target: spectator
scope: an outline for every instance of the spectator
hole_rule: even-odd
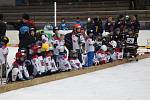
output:
[[[62,17],[61,22],[59,26],[59,29],[62,30],[68,30],[69,28],[69,26],[66,22],[64,18],[63,19]]]
[[[36,42],[37,38],[36,40],[35,33],[36,31],[34,23],[30,18],[31,17],[27,14],[23,14],[22,17],[22,19],[19,23],[19,28],[18,26],[19,34],[19,47],[18,51],[23,48],[24,49],[27,51],[27,58],[30,59],[31,59],[29,54],[29,50],[31,45]]]
[[[112,21],[112,17],[108,17],[106,20],[105,27],[105,32],[108,32],[113,33],[114,23]]]
[[[23,14],[22,17],[22,19],[19,23],[19,28],[18,26],[19,34],[19,49],[23,48],[27,48],[28,46],[28,42],[27,38],[31,37],[30,36],[29,33],[31,28],[35,28],[33,29],[36,30],[35,27],[34,22],[31,20],[29,15],[27,14]]]
[[[136,0],[129,0],[129,9],[132,10],[138,9],[136,7]]]
[[[46,31],[53,30],[53,26],[48,22],[44,27],[44,31]]]
[[[133,32],[137,34],[137,37],[140,29],[140,24],[137,17],[139,17],[137,15],[133,15],[131,18],[131,30],[132,28]]]
[[[99,35],[102,35],[103,31],[102,21],[99,17],[95,17],[97,18],[94,18],[94,27],[93,31],[95,32],[93,32],[95,37]]]
[[[87,19],[86,27],[87,31],[92,30],[93,30],[94,26],[93,25],[93,20],[90,18]]]
[[[3,14],[0,14],[0,38],[6,35],[6,28],[7,28],[5,23],[3,21]]]
[[[115,29],[119,28],[120,29],[120,33],[124,33],[123,32],[125,28],[125,19],[124,15],[119,15],[117,19],[117,21],[115,21],[115,28],[114,26]]]
[[[84,27],[83,23],[78,16],[77,18],[76,16],[76,20],[75,18],[74,24],[80,24],[82,28],[83,27]]]

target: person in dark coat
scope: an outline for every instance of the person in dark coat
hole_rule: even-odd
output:
[[[100,35],[102,35],[103,31],[103,26],[102,21],[99,17],[95,17],[97,18],[94,18],[94,24],[93,22],[94,27],[93,32],[94,30],[94,36],[96,37]]]
[[[35,33],[36,31],[34,23],[30,18],[31,17],[27,14],[23,14],[22,16],[22,20],[20,21],[18,26],[19,34],[19,47],[18,51],[21,49],[25,49],[27,53],[27,59],[30,59],[30,55],[29,52],[30,46],[36,42],[36,38]]]
[[[35,32],[36,31],[34,23],[30,18],[31,17],[27,14],[23,14],[22,17],[22,21],[20,21],[18,26],[19,34],[19,49],[22,48],[27,48],[29,40],[28,40],[30,37],[29,32],[30,34],[30,29],[34,28]]]
[[[106,20],[105,25],[105,32],[110,32],[110,33],[114,31],[113,28],[114,30],[114,23],[112,21],[112,17],[108,17]]]
[[[5,23],[3,21],[3,14],[0,14],[0,37],[4,37],[6,34],[6,28],[7,28]]]
[[[79,61],[82,63],[82,55],[81,55],[83,50],[84,44],[85,46],[85,41],[84,37],[81,33],[81,25],[79,24],[75,24],[73,27],[73,32],[69,33],[65,35],[65,45],[69,51],[70,52],[72,52],[74,50],[77,52]]]
[[[140,31],[140,24],[138,20],[137,15],[133,15],[131,18],[131,28],[134,34],[138,37],[139,29]]]
[[[93,19],[89,17],[87,20],[86,27],[87,31],[93,30],[94,29],[93,20]]]

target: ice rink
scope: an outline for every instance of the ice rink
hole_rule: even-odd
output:
[[[138,62],[134,62],[117,66],[110,68],[90,73],[82,75],[64,79],[43,84],[25,88],[20,89],[1,94],[0,95],[0,100],[150,100],[150,58],[145,59],[141,60]],[[16,53],[18,48],[14,47],[9,47],[9,49],[8,62],[10,66],[14,60],[15,54]],[[139,42],[139,43],[144,45],[146,44],[146,40],[150,38],[149,36],[148,37],[150,31],[142,31],[148,35],[141,35],[140,36],[139,41],[145,41],[145,42]]]
[[[150,100],[150,58],[145,59],[141,60],[138,62],[134,62],[117,66],[110,68],[90,73],[82,75],[64,79],[52,82],[34,86],[20,89],[5,93],[1,94],[0,95],[0,100],[52,100]]]

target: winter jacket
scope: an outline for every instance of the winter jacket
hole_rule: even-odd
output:
[[[6,28],[7,28],[5,23],[4,22],[0,20],[0,37],[5,36],[6,32]]]

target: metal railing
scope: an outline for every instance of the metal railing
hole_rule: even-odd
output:
[[[3,71],[2,60],[0,58],[0,85],[4,84],[3,83]]]
[[[7,62],[7,60],[3,55],[1,51],[0,52],[0,85],[4,85],[2,84],[6,83],[7,77],[7,69],[9,66]]]

